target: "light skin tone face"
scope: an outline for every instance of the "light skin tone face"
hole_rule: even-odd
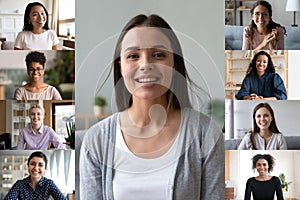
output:
[[[42,78],[44,74],[44,69],[42,65],[38,62],[33,62],[30,65],[29,69],[28,67],[28,74],[31,80],[31,82],[35,83],[42,82]]]
[[[254,10],[252,15],[252,19],[255,24],[259,30],[261,28],[266,28],[269,23],[269,22],[271,18],[270,16],[267,8],[261,5],[258,5]]]
[[[38,129],[42,126],[43,118],[44,120],[44,115],[43,111],[39,108],[32,108],[30,111],[30,117],[31,123],[34,129]]]
[[[124,77],[126,88],[132,93],[135,98],[146,99],[154,99],[164,95],[171,83],[172,77],[172,71],[174,64],[174,59],[170,42],[168,38],[157,28],[149,27],[137,27],[128,31],[123,40],[121,51],[121,59],[120,63],[122,76]]]
[[[257,125],[260,129],[262,131],[268,131],[269,129],[269,127],[272,121],[273,120],[270,112],[267,108],[263,107],[259,109],[258,109],[256,113],[255,114],[255,120]]]
[[[257,58],[256,63],[256,67],[258,75],[261,76],[265,73],[266,68],[268,67],[268,57],[265,55],[259,55]]]
[[[256,169],[259,174],[259,176],[266,176],[268,173],[269,166],[267,160],[263,159],[259,159],[256,163]]]
[[[28,173],[29,171],[31,181],[32,181],[36,183],[41,179],[44,174],[46,166],[45,167],[45,162],[42,158],[38,157],[34,157],[29,161],[28,168]]]
[[[30,12],[29,15],[28,21],[33,25],[33,29],[32,32],[38,34],[43,32],[43,28],[47,20],[47,16],[45,12],[45,11],[42,6],[39,6],[37,5],[32,7]]]

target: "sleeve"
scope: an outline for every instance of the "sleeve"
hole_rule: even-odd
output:
[[[250,180],[252,179],[248,179],[246,185],[245,193],[244,196],[244,200],[250,200],[251,198],[251,191],[252,193],[251,185],[251,181]]]
[[[244,28],[243,35],[243,41],[242,50],[251,50],[250,39],[250,31],[248,26]]]
[[[287,100],[286,89],[283,81],[279,74],[275,73],[273,79],[273,85],[274,91],[273,93],[275,97],[279,100]]]
[[[281,136],[279,143],[279,149],[282,150],[287,150],[287,144],[284,136],[282,135],[284,134],[280,134]]]
[[[64,150],[66,149],[64,144],[62,144],[59,138],[56,133],[53,129],[49,127],[51,136],[51,141],[50,141],[53,145],[55,148],[59,149]]]
[[[250,149],[249,145],[250,139],[250,135],[248,134],[244,136],[238,148],[238,150],[249,150]]]
[[[243,81],[242,84],[241,88],[236,95],[236,98],[239,100],[243,100],[241,99],[245,96],[250,96],[250,89],[251,89],[250,87],[251,83],[250,85],[250,80],[249,76],[246,76]]]
[[[53,88],[52,100],[62,100],[62,98],[59,92],[56,88],[52,86]]]
[[[220,129],[215,124],[215,128],[208,132],[207,136],[211,137],[209,139],[203,140],[206,144],[210,146],[209,144],[213,145],[210,149],[207,154],[208,155],[204,157],[204,161],[201,172],[201,195],[199,199],[205,199],[224,200],[224,193],[220,193],[220,189],[224,189],[225,185],[224,184],[225,177],[224,176],[224,169],[225,171],[224,164],[225,160],[224,151],[224,138],[222,133]],[[203,144],[200,150],[206,149]],[[209,141],[214,140],[213,144]],[[212,138],[217,137],[214,139]]]
[[[284,200],[284,199],[282,191],[282,187],[280,179],[277,177],[276,178],[276,194],[277,200]]]
[[[277,29],[276,44],[276,49],[279,50],[284,50],[284,29],[282,27],[278,27],[275,29]]]
[[[18,87],[15,91],[14,95],[14,99],[17,100],[23,100],[22,96],[23,97],[20,87],[19,89]]]
[[[92,199],[103,200],[103,191],[102,186],[103,181],[101,165],[100,161],[96,158],[96,155],[94,155],[93,151],[90,150],[91,146],[91,145],[88,144],[91,143],[91,137],[87,137],[90,135],[85,135],[80,152],[79,168],[80,172],[80,199],[83,200],[88,200]]]
[[[53,43],[52,46],[57,45],[59,44],[59,40],[54,30],[51,30],[53,39]]]
[[[21,180],[18,180],[12,187],[4,198],[4,200],[17,200],[19,195],[19,181]]]
[[[19,49],[24,49],[23,45],[22,34],[24,32],[19,32],[14,43],[14,47],[15,47]]]
[[[50,192],[50,194],[53,198],[55,200],[67,200],[66,198],[55,184],[51,179],[50,182],[50,189],[51,187]]]
[[[24,150],[25,149],[24,144],[25,144],[24,135],[24,130],[23,128],[19,135],[18,139],[17,150]]]

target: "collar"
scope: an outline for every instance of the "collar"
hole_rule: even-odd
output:
[[[33,134],[39,134],[43,133],[44,125],[42,124],[38,132],[35,132],[33,129],[32,125],[30,123],[29,127],[30,125],[30,129]]]
[[[38,183],[37,182],[37,186],[41,186],[41,188],[46,180],[46,178],[42,176]],[[30,179],[30,175],[24,179],[26,185],[29,185],[31,188],[32,186]]]

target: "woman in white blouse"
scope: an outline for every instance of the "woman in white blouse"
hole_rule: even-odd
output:
[[[260,103],[254,108],[253,113],[253,129],[244,137],[239,146],[238,150],[250,150],[248,149],[257,150],[287,150],[287,145],[284,137],[277,127],[275,119],[274,112],[270,105],[267,103]]]
[[[19,32],[17,37],[15,41],[14,48],[16,50],[59,50],[59,41],[55,31],[53,30],[49,30],[48,21],[49,17],[46,8],[41,3],[37,2],[33,2],[28,4],[25,10],[24,18],[24,22],[23,31]]]

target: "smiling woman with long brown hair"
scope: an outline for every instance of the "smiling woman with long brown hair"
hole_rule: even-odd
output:
[[[224,149],[222,131],[211,118],[193,109],[193,105],[189,98],[188,87],[190,80],[187,74],[180,44],[173,30],[165,20],[156,15],[138,15],[131,19],[122,30],[116,45],[113,64],[115,95],[118,112],[96,124],[87,131],[82,144],[80,156],[80,199],[113,199],[117,200],[142,199],[146,200],[154,199],[158,200],[175,199],[195,200],[200,199],[225,199],[222,193],[224,186]]]

